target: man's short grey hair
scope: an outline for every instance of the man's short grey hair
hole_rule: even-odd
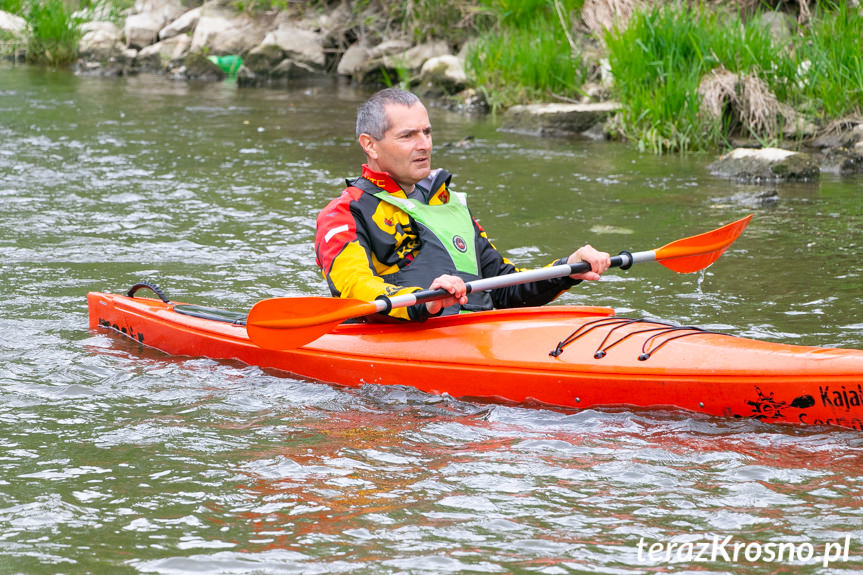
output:
[[[390,127],[385,108],[387,105],[396,104],[408,107],[421,102],[419,98],[411,92],[397,88],[387,88],[372,95],[358,110],[356,126],[356,138],[364,133],[376,140],[381,140],[386,132]]]

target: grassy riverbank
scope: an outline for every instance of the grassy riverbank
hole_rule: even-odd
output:
[[[800,25],[795,14],[783,14],[761,6],[744,16],[737,2],[676,8],[663,3],[642,12],[635,12],[629,22],[612,24],[604,34],[588,34],[578,22],[582,1],[508,3],[504,0],[486,0],[481,3],[494,15],[492,26],[480,30],[467,52],[466,65],[470,80],[483,91],[494,110],[529,101],[580,100],[588,91],[618,100],[624,108],[610,127],[617,136],[635,142],[639,148],[659,153],[724,147],[734,138],[746,138],[770,145],[793,142],[838,119],[863,114],[863,16],[860,9],[845,2],[821,1]],[[533,5],[523,11],[514,10],[515,4]],[[610,71],[610,84],[601,75],[602,69]]]
[[[736,13],[658,9],[635,15],[625,30],[612,30],[606,37],[610,65],[614,78],[613,92],[625,107],[619,118],[618,127],[621,136],[636,141],[640,147],[660,152],[703,148],[723,144],[731,136],[744,136],[769,144],[802,136],[813,123],[822,126],[844,116],[860,114],[863,109],[863,20],[857,8],[824,2],[812,13],[809,24],[786,36],[772,34],[759,14],[744,20]]]
[[[349,39],[370,35],[373,41],[395,36],[409,37],[416,41],[442,39],[464,54],[468,83],[482,93],[495,112],[520,103],[609,98],[619,101],[624,108],[609,127],[616,136],[658,153],[725,147],[732,138],[754,139],[766,145],[795,140],[844,117],[863,114],[863,16],[861,8],[830,0],[808,3],[775,2],[771,5],[795,8],[793,13],[773,12],[768,4],[739,1],[675,3],[676,9],[660,1],[628,18],[606,19],[605,27],[588,24],[582,0],[418,0],[394,3],[377,0],[356,0],[348,4],[352,13],[342,37]],[[28,60],[60,66],[75,59],[79,34],[71,6],[64,0],[0,0],[0,9],[24,16],[29,22]],[[310,13],[334,11],[341,2],[326,0],[292,3],[282,0],[233,0],[238,11],[291,10]],[[117,14],[128,8],[130,0],[107,0],[107,8]],[[93,9],[97,5],[77,0],[74,9]]]

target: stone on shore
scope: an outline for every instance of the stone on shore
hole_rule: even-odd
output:
[[[588,131],[593,128],[619,109],[620,104],[613,102],[603,103],[569,104],[554,103],[550,104],[538,104],[514,106],[506,111],[503,117],[501,130],[532,135],[567,136],[578,135]]]
[[[841,147],[852,147],[863,140],[863,119],[853,117],[838,120],[830,124],[822,134],[811,142],[811,146],[817,149],[823,149]]]
[[[323,70],[325,63],[325,56],[323,43],[324,39],[321,34],[286,23],[282,23],[275,29],[269,32],[261,43],[259,47],[272,47],[278,49],[282,56],[279,60],[286,58],[298,63]]]
[[[210,55],[227,55],[234,54],[245,55],[261,44],[268,30],[268,24],[265,18],[253,18],[246,14],[237,12],[220,6],[215,3],[209,3],[204,5],[192,39],[191,52],[202,52],[206,50]]]
[[[126,18],[124,32],[127,46],[138,49],[148,46],[158,41],[160,29],[183,13],[184,9],[177,0],[139,0],[135,5],[133,14]]]
[[[452,55],[445,55],[429,58],[422,66],[420,73],[420,84],[416,91],[425,96],[438,96],[458,93],[465,89],[467,84],[467,78],[462,61],[459,57]]]
[[[0,52],[5,52],[7,58],[14,60],[22,60],[26,59],[27,39],[26,41],[27,27],[26,20],[13,14],[0,10],[0,39],[4,39],[0,44],[0,48],[5,43],[5,47]]]
[[[419,72],[424,64],[430,59],[451,54],[447,42],[439,41],[434,41],[417,45],[409,49],[402,54],[399,59],[401,64],[407,67],[414,73]]]
[[[243,58],[244,64],[247,67],[257,75],[263,75],[265,76],[283,60],[283,52],[277,45],[260,45],[252,50]]]
[[[222,81],[226,76],[225,72],[215,63],[210,60],[203,52],[192,52],[184,59],[184,64],[181,68],[178,74],[188,79],[210,82]]]
[[[483,93],[473,88],[468,88],[451,97],[448,101],[448,108],[468,114],[486,114],[490,112],[490,107]]]
[[[254,87],[263,83],[251,69],[244,64],[237,72],[237,84],[241,87]]]
[[[411,76],[417,76],[425,62],[432,58],[451,54],[448,45],[444,42],[430,42],[410,47],[410,42],[397,40],[383,43],[369,50],[368,59],[356,68],[354,78],[363,83],[378,83],[389,84],[398,79],[401,71],[405,71]]]
[[[122,53],[125,49],[122,39],[122,32],[113,22],[88,22],[80,26],[81,37],[78,44],[78,51],[81,58],[100,62],[108,60]]]
[[[191,37],[185,34],[173,36],[142,49],[138,52],[136,60],[142,71],[155,72],[159,72],[169,67],[181,65],[188,54],[191,46]]]
[[[0,32],[5,33],[14,37],[23,39],[27,27],[27,23],[25,19],[13,14],[0,10]]]
[[[343,76],[353,76],[361,71],[366,61],[368,61],[371,53],[367,45],[363,42],[357,42],[348,47],[342,56],[337,67],[337,74]]]
[[[284,83],[291,79],[325,74],[326,58],[324,48],[324,36],[314,31],[299,27],[286,21],[267,33],[260,45],[252,49],[244,58],[244,64],[247,69],[242,78],[242,86],[277,82]]]
[[[709,165],[709,169],[716,175],[737,180],[742,182],[761,183],[772,183],[786,181],[806,181],[819,179],[820,169],[818,164],[809,154],[776,148],[751,149],[747,148],[737,148],[723,155],[715,162]]]
[[[77,68],[79,72],[87,74],[105,76],[114,76],[125,75],[133,71],[133,63],[137,55],[137,50],[126,47],[122,40],[122,33],[113,22],[89,22],[81,25],[80,30],[82,34],[78,44],[79,60]]]
[[[369,50],[369,58],[374,59],[379,59],[394,54],[403,52],[411,48],[412,45],[410,41],[405,39],[391,39],[380,43]]]
[[[847,175],[863,173],[863,123],[858,119],[848,119],[834,123],[836,127],[812,142],[813,147],[823,150],[821,171]]]
[[[160,30],[158,36],[160,40],[165,40],[179,35],[193,32],[201,16],[201,7],[197,7],[184,13]]]
[[[296,61],[286,58],[279,63],[276,67],[271,70],[270,75],[270,79],[285,83],[290,80],[317,76],[321,74],[321,70],[317,68],[312,67],[305,63]]]

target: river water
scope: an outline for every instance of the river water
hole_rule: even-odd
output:
[[[406,388],[342,388],[283,377],[238,363],[172,357],[130,344],[115,334],[87,330],[87,291],[123,291],[140,278],[153,278],[173,299],[243,311],[264,297],[327,294],[313,258],[314,217],[363,160],[352,136],[355,108],[369,93],[329,81],[282,90],[242,90],[231,84],[195,85],[151,77],[99,79],[23,67],[0,69],[0,573],[643,573],[647,572],[774,573],[860,573],[863,569],[863,437],[858,431],[729,421],[673,411],[589,410],[575,413],[484,405],[431,396]],[[708,156],[655,157],[618,143],[543,139],[500,133],[494,119],[467,117],[431,107],[437,166],[448,168],[497,247],[522,267],[542,266],[587,241],[609,251],[651,249],[753,213],[755,217],[743,236],[707,272],[680,276],[653,263],[609,272],[600,283],[578,286],[559,302],[611,306],[626,315],[652,317],[783,342],[863,348],[863,201],[861,179],[824,176],[820,183],[753,187],[711,177]]]

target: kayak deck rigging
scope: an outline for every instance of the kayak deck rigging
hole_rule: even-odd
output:
[[[561,355],[566,347],[595,330],[601,328],[609,328],[594,354],[594,359],[601,359],[605,357],[610,349],[632,337],[640,334],[656,332],[644,339],[641,352],[638,356],[638,361],[646,361],[655,353],[669,342],[685,337],[697,335],[708,334],[734,336],[720,332],[691,326],[681,326],[670,323],[651,320],[613,317],[615,318],[602,318],[587,322],[577,329],[565,339],[558,343],[554,350],[548,353],[552,357],[557,357]],[[656,326],[625,332],[610,343],[608,342],[619,328],[632,326],[637,324],[643,324]]]

